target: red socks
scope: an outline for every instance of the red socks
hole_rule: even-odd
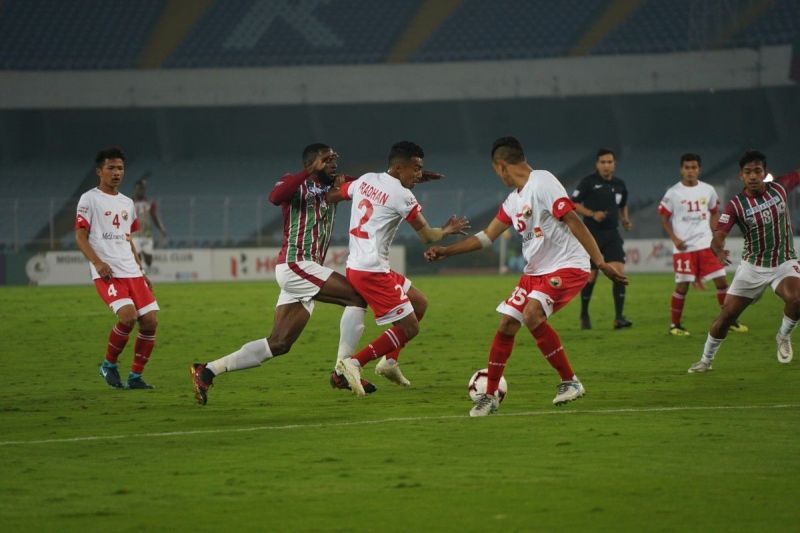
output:
[[[538,346],[545,358],[549,363],[559,374],[563,382],[573,380],[574,373],[571,367],[559,337],[555,331],[547,322],[544,322],[532,332]]]
[[[117,323],[110,332],[105,359],[109,363],[115,365],[117,362],[119,356],[126,346],[132,327],[129,327],[121,323]]]
[[[671,321],[673,325],[677,325],[681,323],[682,314],[685,302],[685,295],[682,295],[674,291],[671,298]]]
[[[506,363],[512,352],[515,338],[513,335],[508,335],[498,332],[495,336],[490,350],[488,366],[487,387],[486,393],[490,395],[494,394],[498,387],[501,376],[502,377]]]
[[[397,360],[401,351],[402,347],[394,350],[386,354],[385,357],[388,359],[392,359]],[[421,321],[424,315],[421,315],[415,312],[415,316],[417,317],[418,322],[422,322]]]
[[[150,357],[155,345],[155,331],[144,331],[140,329],[137,336],[134,351],[134,359],[131,367],[131,371],[137,374],[141,374]]]
[[[370,361],[385,355],[389,358],[389,354],[397,352],[406,344],[407,339],[401,328],[394,326],[383,332],[379,337],[369,344],[357,354],[353,356],[360,364],[363,367]]]

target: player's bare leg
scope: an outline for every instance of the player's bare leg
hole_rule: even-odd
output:
[[[208,388],[212,385],[215,377],[223,373],[257,367],[273,357],[287,353],[300,335],[310,318],[310,314],[300,302],[295,302],[278,306],[275,311],[272,331],[269,337],[248,342],[232,353],[205,364],[195,362],[190,369],[196,399],[201,406],[207,403]]]
[[[685,303],[685,299],[689,289],[690,282],[677,282],[671,298],[671,324],[669,329],[669,333],[674,336],[688,336],[690,333],[683,327],[681,322],[683,310]]]
[[[142,378],[142,373],[150,357],[155,345],[156,331],[158,323],[157,318],[157,311],[151,311],[138,318],[139,326],[136,341],[134,347],[134,357],[133,361],[126,385],[126,389],[151,389],[154,387],[146,383]]]
[[[721,308],[723,306],[727,293],[728,285],[726,276],[723,275],[713,279],[715,285],[718,302]],[[742,324],[737,320],[729,327],[730,331],[741,333],[745,333],[749,331],[749,329],[746,325]]]
[[[118,322],[111,330],[106,350],[105,358],[99,368],[99,373],[110,387],[122,389],[124,386],[120,376],[117,364],[118,358],[127,344],[130,335],[136,323],[137,317],[137,313],[135,307],[129,304],[122,307],[117,311]]]
[[[585,393],[585,389],[573,372],[565,351],[558,335],[548,322],[546,313],[540,301],[530,297],[523,312],[524,324],[533,336],[540,350],[547,361],[558,373],[561,379],[553,404],[559,406],[582,397]]]
[[[624,283],[612,282],[612,296],[614,301],[615,311],[615,318],[613,324],[613,329],[620,329],[632,327],[632,322],[626,319],[623,313],[626,290],[626,286]],[[611,261],[607,263],[621,273],[624,274],[624,269],[625,263]]]
[[[785,303],[781,325],[776,335],[777,349],[777,358],[780,363],[790,363],[793,357],[793,351],[791,343],[791,334],[800,319],[800,278],[794,277],[787,277],[782,280],[776,288],[775,292]]]
[[[341,274],[334,272],[330,276],[314,299],[321,302],[339,305],[344,307],[340,323],[340,331],[339,344],[337,352],[337,363],[352,356],[356,349],[365,328],[364,323],[366,312],[366,303]],[[344,389],[351,389],[342,373],[335,369],[331,373],[329,381],[333,388]],[[366,393],[372,393],[377,390],[375,386],[363,379],[361,383]]]
[[[722,307],[719,315],[712,324],[709,330],[701,359],[692,365],[688,370],[689,373],[702,373],[712,370],[712,363],[714,358],[722,343],[725,339],[732,324],[736,322],[743,311],[752,303],[752,299],[734,295],[728,294]]]

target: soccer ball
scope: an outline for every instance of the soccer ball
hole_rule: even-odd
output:
[[[470,379],[468,385],[468,393],[470,398],[474,401],[476,401],[479,394],[484,394],[486,391],[488,379],[488,370],[484,368],[475,372]],[[502,402],[507,392],[508,386],[505,377],[501,377],[498,387],[498,391],[499,401]]]

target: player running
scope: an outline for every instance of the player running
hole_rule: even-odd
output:
[[[605,262],[596,242],[575,211],[575,207],[561,183],[548,171],[533,169],[527,162],[522,145],[515,137],[503,137],[494,142],[491,153],[493,167],[503,184],[514,189],[501,206],[496,216],[483,231],[447,247],[432,247],[425,252],[425,257],[431,261],[488,247],[511,225],[522,235],[522,252],[527,262],[523,275],[509,298],[496,308],[502,317],[489,354],[487,389],[475,402],[469,414],[474,417],[488,415],[497,411],[499,404],[497,389],[506,363],[512,352],[515,336],[523,323],[531,333],[543,355],[560,376],[561,380],[553,404],[560,405],[578,399],[586,393],[584,387],[575,375],[557,333],[547,322],[549,316],[563,307],[583,288],[590,276],[590,257],[596,267],[614,282],[627,284],[627,278],[613,266]]]
[[[414,228],[422,241],[426,243],[439,241],[446,235],[461,233],[470,226],[466,218],[451,216],[442,228],[431,228],[421,212],[421,207],[411,191],[415,184],[428,178],[423,169],[424,152],[420,146],[408,141],[393,144],[388,157],[389,170],[381,173],[368,173],[354,181],[343,184],[340,190],[332,191],[330,197],[335,201],[344,199],[352,200],[347,279],[373,310],[377,324],[392,326],[351,358],[340,359],[336,368],[345,376],[353,391],[362,397],[365,393],[361,381],[361,370],[369,361],[380,358],[375,369],[376,373],[401,386],[409,386],[411,382],[402,374],[397,360],[402,347],[419,333],[419,323],[427,309],[427,300],[422,292],[411,285],[411,281],[391,269],[388,256],[391,244],[401,222],[405,220]]]
[[[338,155],[330,146],[323,144],[311,144],[305,148],[302,155],[304,170],[298,173],[284,175],[269,194],[270,202],[282,207],[284,226],[283,242],[275,270],[276,279],[281,289],[276,306],[272,330],[269,337],[248,342],[239,349],[223,357],[207,363],[195,363],[190,368],[196,400],[201,405],[207,404],[208,390],[215,378],[223,373],[257,367],[265,361],[288,352],[310,319],[316,300],[345,307],[340,322],[340,337],[337,357],[341,359],[352,355],[363,333],[366,304],[342,275],[323,265],[331,236],[337,206],[325,198],[337,178]],[[334,388],[350,388],[345,379],[333,373],[329,379]],[[375,388],[371,383],[359,383],[361,391],[374,392]]]
[[[75,226],[76,244],[90,263],[91,275],[99,295],[118,317],[118,322],[110,332],[104,360],[99,369],[100,374],[108,385],[114,388],[153,389],[141,376],[155,346],[158,304],[155,299],[150,282],[145,275],[135,247],[130,236],[140,228],[133,200],[119,192],[125,170],[125,154],[117,147],[102,150],[96,155],[96,172],[99,178],[99,185],[83,194],[78,202]],[[134,347],[134,358],[127,380],[123,385],[118,369],[118,359],[127,344],[131,331],[138,320],[139,328]]]
[[[711,279],[715,283],[719,305],[723,305],[728,287],[724,265],[711,250],[712,229],[716,228],[719,216],[719,199],[713,186],[699,180],[701,165],[701,156],[691,153],[681,155],[681,181],[667,190],[658,207],[658,211],[662,218],[662,225],[674,245],[673,258],[676,285],[671,300],[671,322],[669,333],[675,336],[687,336],[691,334],[680,324],[686,297],[691,283],[697,282],[701,283]],[[748,331],[747,327],[736,322],[730,326],[733,331],[744,332]]]
[[[793,233],[787,201],[788,193],[800,184],[800,171],[794,171],[771,182],[765,182],[767,171],[766,156],[759,151],[746,151],[739,161],[740,176],[745,188],[729,202],[720,218],[710,247],[720,261],[727,261],[728,251],[724,249],[726,236],[735,223],[745,236],[742,260],[737,268],[720,313],[709,330],[701,359],[688,369],[688,373],[702,373],[712,370],[712,362],[730,327],[747,307],[761,296],[768,285],[785,302],[784,315],[776,336],[778,362],[789,363],[793,356],[791,334],[800,318],[800,264],[793,246]]]

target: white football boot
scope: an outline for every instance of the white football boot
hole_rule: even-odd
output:
[[[690,366],[687,373],[702,373],[707,372],[712,370],[712,363],[701,358],[702,359]]]
[[[384,355],[375,367],[375,374],[382,376],[395,383],[404,387],[409,387],[411,384],[409,380],[401,373],[398,362],[394,359],[387,359]]]
[[[499,409],[499,398],[497,394],[489,395],[483,393],[477,396],[479,397],[474,402],[474,404],[469,413],[470,417],[478,417],[493,414]]]
[[[571,380],[569,381],[563,381],[558,385],[557,394],[553,401],[554,405],[559,406],[575,400],[581,397],[585,394],[585,389],[579,380]]]
[[[791,362],[793,357],[793,349],[791,343],[791,336],[783,336],[777,333],[776,337],[777,347],[777,358],[779,363],[785,364]]]
[[[346,358],[337,362],[336,369],[340,374],[344,376],[350,386],[351,390],[358,396],[365,396],[366,394],[361,381],[361,367],[357,362],[350,358]]]

